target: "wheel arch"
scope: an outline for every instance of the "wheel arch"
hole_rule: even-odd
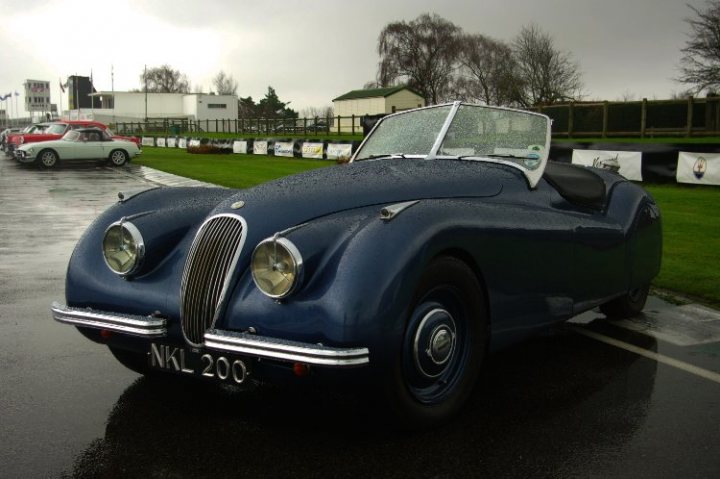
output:
[[[471,270],[477,279],[485,299],[484,303],[486,316],[489,326],[492,322],[492,317],[490,307],[488,287],[482,270],[480,266],[470,253],[459,247],[452,247],[439,251],[426,263],[429,264],[436,259],[445,256],[454,258],[466,264]]]

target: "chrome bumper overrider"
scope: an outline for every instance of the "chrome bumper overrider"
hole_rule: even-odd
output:
[[[217,330],[208,330],[204,336],[204,346],[210,349],[290,362],[301,362],[306,364],[340,368],[367,365],[369,361],[369,350],[365,348],[336,348],[315,344],[304,343],[260,336],[254,334]],[[108,330],[143,337],[162,337],[167,335],[166,319],[146,316],[130,315],[70,307],[54,302],[51,308],[53,318],[60,322],[77,326]]]
[[[147,316],[129,315],[97,311],[89,309],[73,308],[54,302],[51,307],[53,318],[60,322],[77,326],[108,330],[143,337],[161,337],[166,335],[166,319]]]
[[[369,363],[369,350],[365,348],[334,348],[316,344],[311,344],[265,337],[244,333],[239,333],[230,331],[208,330],[204,336],[205,347],[223,351],[294,362],[299,362],[316,365],[339,367],[361,366]]]

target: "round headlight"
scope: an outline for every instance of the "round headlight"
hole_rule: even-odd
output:
[[[297,248],[287,238],[268,238],[260,243],[254,250],[251,262],[251,270],[253,279],[257,287],[266,295],[272,298],[279,299],[290,295],[300,283],[302,278],[302,258]]]
[[[114,272],[124,277],[130,275],[138,269],[144,256],[144,241],[138,229],[131,223],[124,221],[119,221],[109,226],[105,233],[102,246],[104,259],[109,268]]]

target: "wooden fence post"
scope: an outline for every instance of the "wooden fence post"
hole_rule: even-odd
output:
[[[601,137],[606,139],[607,135],[608,123],[608,109],[609,111],[608,101],[604,101],[603,104],[603,111],[602,128],[602,132]]]
[[[692,136],[693,114],[693,97],[689,96],[687,100],[687,119],[686,136],[688,137]]]
[[[574,126],[574,102],[570,102],[568,109],[568,138],[571,138],[573,134]]]
[[[643,98],[641,106],[641,115],[640,134],[641,138],[645,138],[646,133],[647,115],[647,98]]]

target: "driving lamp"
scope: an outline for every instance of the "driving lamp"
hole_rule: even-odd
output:
[[[102,246],[104,259],[108,267],[114,272],[123,277],[130,275],[138,269],[144,256],[144,252],[145,248],[143,239],[137,227],[129,222],[122,220],[110,225],[105,233]]]
[[[286,238],[273,237],[262,241],[254,250],[251,262],[251,271],[254,282],[261,292],[270,297],[276,299],[284,298],[291,294],[300,283],[302,274],[302,258],[296,246]]]

